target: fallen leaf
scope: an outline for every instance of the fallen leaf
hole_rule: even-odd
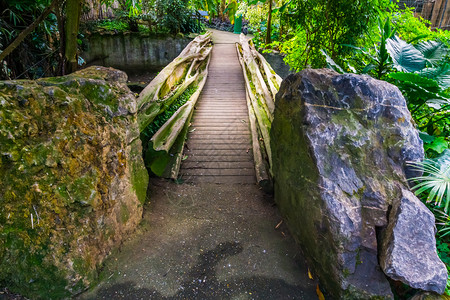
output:
[[[275,229],[278,229],[281,225],[283,222],[283,220],[281,220],[275,227]]]
[[[325,300],[325,298],[319,287],[319,285],[317,285],[316,290],[317,296],[318,294],[318,299],[321,300]]]
[[[313,280],[313,277],[308,267],[308,275],[309,279]]]

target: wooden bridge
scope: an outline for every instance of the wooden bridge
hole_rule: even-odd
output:
[[[216,183],[243,183],[248,184],[255,183],[255,171],[252,154],[251,135],[249,128],[249,121],[246,97],[245,83],[241,67],[239,63],[234,40],[229,38],[221,38],[216,36],[221,33],[216,33],[214,37],[214,45],[209,70],[208,78],[195,108],[193,119],[184,153],[187,158],[181,165],[180,175],[185,182],[199,183],[203,182]]]
[[[226,32],[214,31],[213,38],[214,46],[211,45],[211,33],[199,36],[186,47],[179,56],[161,71],[158,75],[140,94],[138,119],[140,128],[145,137],[151,135],[150,140],[143,140],[144,146],[152,151],[145,151],[146,165],[155,174],[163,178],[181,179],[185,182],[200,183],[258,184],[269,189],[271,185],[270,174],[271,155],[269,134],[273,115],[275,95],[282,80],[258,52],[247,38]],[[163,112],[173,105],[179,99],[185,99],[169,119],[162,120]],[[154,129],[148,134],[148,128],[155,128],[152,124],[162,124],[155,134]]]

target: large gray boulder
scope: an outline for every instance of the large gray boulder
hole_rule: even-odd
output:
[[[397,222],[388,212],[402,200],[403,191],[408,188],[407,177],[415,175],[406,165],[406,161],[420,161],[424,154],[421,140],[413,124],[406,103],[399,90],[394,86],[367,76],[349,74],[341,75],[328,69],[318,70],[307,70],[288,76],[283,82],[277,95],[275,114],[271,132],[273,152],[273,172],[275,180],[275,199],[287,220],[291,230],[301,244],[315,270],[331,294],[342,299],[394,298],[389,283],[379,264],[378,257],[380,253],[379,238],[388,234],[381,234],[388,225],[395,227],[408,222]],[[418,270],[423,264],[409,265],[410,271],[431,272],[423,275],[424,280],[435,280],[432,284],[422,283],[421,288],[442,291],[447,282],[440,277],[444,267],[438,258],[434,243],[433,218],[427,218],[420,224],[427,229],[414,231],[419,235],[407,235],[412,245],[417,241],[427,241],[428,263],[433,264],[433,268]],[[423,207],[416,198],[415,206],[409,207],[416,212],[423,212]],[[412,284],[407,277],[394,277],[408,284]],[[409,249],[417,258],[421,249]]]

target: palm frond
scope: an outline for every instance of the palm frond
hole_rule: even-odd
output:
[[[427,40],[429,41],[424,41],[419,43],[414,47],[419,50],[430,63],[432,66],[436,66],[440,62],[441,62],[444,57],[448,54],[448,49],[444,43],[440,41],[432,40]]]
[[[397,36],[395,36],[386,40],[386,48],[390,55],[394,63],[394,67],[401,72],[416,72],[421,70],[426,67],[427,60],[423,54],[417,49],[413,45],[409,44],[401,39]]]
[[[416,177],[409,179],[415,182],[419,182],[411,189],[415,190],[415,194],[419,195],[428,191],[427,202],[434,202],[434,206],[440,207],[444,204],[444,212],[447,212],[450,204],[450,165],[444,168],[438,165],[435,161],[429,160],[425,160],[422,162],[410,162],[409,165],[415,170],[423,172],[425,175]]]
[[[435,80],[437,81],[442,90],[445,90],[450,87],[450,65],[449,63],[445,63],[436,67],[430,68],[426,68],[417,73],[424,77]]]

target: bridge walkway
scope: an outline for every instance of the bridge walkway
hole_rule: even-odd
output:
[[[185,182],[200,183],[254,184],[256,182],[252,151],[245,86],[241,67],[236,51],[235,42],[239,39],[219,38],[216,33],[213,37],[215,42],[209,67],[208,78],[194,112],[193,119],[184,154],[187,158],[182,162],[180,174]]]

